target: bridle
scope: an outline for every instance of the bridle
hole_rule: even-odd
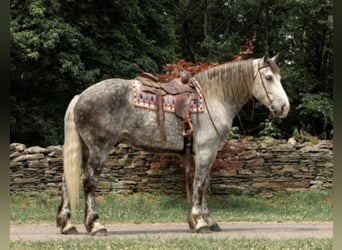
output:
[[[204,95],[201,87],[198,81],[195,77],[191,77],[190,79],[190,83],[196,90],[199,95],[203,100],[208,113],[209,118],[216,132],[223,141],[225,141],[225,137],[221,135],[221,134],[218,130],[213,120],[207,104],[206,99]],[[260,71],[261,69],[269,67],[270,66],[266,64],[262,66],[260,65],[260,61],[264,59],[260,59],[258,62],[258,69],[253,78],[253,83],[256,79],[256,78],[258,75],[259,74],[263,88],[266,94],[268,101],[269,101],[272,113],[273,113],[275,109],[274,110],[273,102],[266,88],[263,78],[260,73]]]
[[[270,66],[267,64],[266,64],[262,66],[260,65],[260,61],[264,59],[260,59],[258,62],[258,69],[253,78],[253,83],[256,79],[256,78],[258,75],[259,74],[261,81],[262,86],[266,94],[266,96],[269,102],[271,108],[270,108],[273,114],[274,110],[273,102],[266,88],[263,78],[260,73],[260,70],[266,68]]]

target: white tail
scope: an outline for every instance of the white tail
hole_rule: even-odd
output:
[[[82,170],[82,143],[78,133],[74,119],[74,109],[75,105],[79,98],[77,94],[70,102],[65,114],[64,121],[64,148],[63,152],[64,158],[63,164],[64,168],[64,179],[66,183],[71,209],[71,211],[75,211],[79,197],[81,176]]]

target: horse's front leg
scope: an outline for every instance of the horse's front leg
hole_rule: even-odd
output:
[[[84,169],[84,177],[83,182],[85,198],[85,206],[84,223],[87,231],[92,235],[107,235],[107,229],[99,221],[99,216],[96,210],[95,194],[99,176],[102,170],[103,164],[102,160],[98,156],[90,155],[87,166]]]
[[[221,231],[221,229],[217,222],[214,220],[210,214],[210,212],[208,206],[208,201],[210,186],[210,170],[209,172],[209,176],[208,181],[205,181],[204,188],[202,196],[202,216],[205,222],[207,223],[210,230],[211,231],[216,232]],[[209,169],[211,169],[210,167]]]
[[[208,206],[208,200],[210,185],[210,180],[211,166],[214,161],[216,156],[216,152],[214,153],[209,149],[204,149],[196,152],[195,159],[195,173],[193,185],[192,205],[189,217],[189,225],[191,229],[195,232],[200,232],[202,233],[214,231],[220,231],[220,228],[214,219],[210,216],[210,212]]]

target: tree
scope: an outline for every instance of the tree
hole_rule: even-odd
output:
[[[218,0],[212,1],[200,0],[193,6],[190,1],[184,1],[180,11],[184,10],[182,17],[176,23],[180,24],[177,29],[182,43],[182,56],[186,59],[196,61],[222,62],[230,60],[232,56],[238,53],[242,44],[255,32],[256,38],[254,53],[250,56],[255,58],[264,56],[265,52],[271,55],[280,54],[280,65],[283,85],[291,101],[291,110],[288,118],[284,120],[274,120],[274,125],[281,129],[283,137],[290,137],[296,127],[319,136],[326,136],[332,128],[332,119],[331,112],[333,107],[332,102],[332,1],[308,0],[294,0],[276,1],[262,0],[258,1],[252,0],[240,1],[236,0],[224,1]],[[239,114],[239,119],[235,120],[234,126],[241,126],[240,131],[250,134],[258,135],[260,131],[264,129],[263,124],[268,124],[269,114],[267,110],[252,99]],[[191,36],[188,35],[187,30],[191,30]],[[326,106],[323,110],[322,105]]]
[[[332,91],[332,1],[310,0],[286,0],[282,1],[268,0],[217,0],[181,1],[161,0],[133,0],[121,1],[107,0],[99,1],[53,0],[49,1],[39,0],[11,0],[10,5],[11,20],[10,25],[11,38],[10,63],[11,91],[10,95],[11,117],[11,141],[19,141],[30,145],[37,144],[42,145],[63,143],[63,116],[68,103],[72,97],[90,85],[103,79],[115,77],[132,78],[143,70],[155,73],[161,73],[163,65],[174,62],[177,58],[183,58],[194,63],[205,62],[209,63],[230,61],[240,50],[247,40],[255,34],[256,38],[254,50],[250,58],[262,57],[266,52],[272,55],[280,52],[280,63],[282,82],[291,102],[291,110],[288,118],[284,120],[269,120],[269,112],[257,102],[250,100],[234,122],[234,126],[239,126],[241,132],[258,136],[261,131],[268,131],[271,123],[283,138],[291,136],[294,130],[302,129],[317,136],[328,137],[332,128],[333,116]]]
[[[11,140],[19,140],[36,144],[46,144],[49,140],[52,144],[59,142],[62,137],[61,131],[63,124],[62,107],[60,103],[65,104],[67,98],[72,96],[71,83],[76,90],[81,89],[80,82],[94,80],[98,72],[97,68],[88,70],[80,55],[89,42],[81,33],[56,14],[61,8],[57,1],[48,2],[39,0],[32,1],[11,1],[11,22],[10,26],[11,38],[11,46],[10,50],[11,58],[10,68],[11,80],[11,94],[10,98],[11,112]]]
[[[72,96],[80,92],[88,86],[103,79],[113,77],[131,78],[143,70],[154,72],[160,70],[163,64],[174,60],[176,43],[172,16],[168,15],[165,7],[165,2],[153,1],[146,2],[133,0],[121,2],[108,0],[99,2],[90,0],[82,3],[71,0],[66,1],[62,0],[45,1],[41,0],[23,1],[11,0],[11,21],[10,25],[11,37],[11,95],[10,99],[11,111],[11,141],[18,140],[29,145],[36,144],[45,145],[63,143],[63,118],[66,107]]]
[[[284,126],[290,126],[293,128],[298,128],[315,135],[325,138],[329,138],[333,125],[333,118],[332,114],[333,106],[333,76],[332,72],[333,66],[332,36],[333,32],[332,5],[332,1],[324,1],[312,0],[310,1],[297,1],[293,3],[289,17],[285,25],[286,31],[286,42],[288,51],[284,56],[285,63],[284,68],[283,79],[289,84],[289,93],[293,106],[291,113],[290,119],[284,123]]]

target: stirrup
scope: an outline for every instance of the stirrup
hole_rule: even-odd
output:
[[[182,133],[183,137],[188,137],[192,135],[193,131],[193,126],[191,121],[189,120],[185,121],[183,123]]]

